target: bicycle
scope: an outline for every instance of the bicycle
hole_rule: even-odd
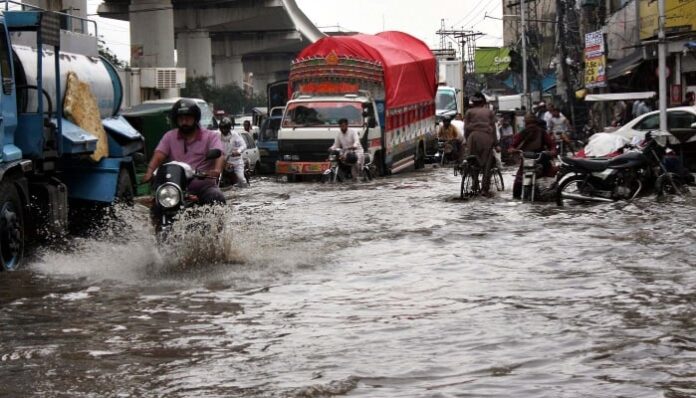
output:
[[[469,198],[477,196],[481,193],[481,189],[480,185],[479,176],[481,172],[481,168],[477,156],[473,155],[470,155],[460,164],[458,168],[455,168],[455,174],[456,176],[458,171],[461,175],[460,199]]]

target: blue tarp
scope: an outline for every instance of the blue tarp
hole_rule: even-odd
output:
[[[556,73],[550,73],[544,77],[541,81],[542,91],[546,92],[550,90],[556,86]],[[520,78],[516,78],[517,76],[510,74],[507,79],[502,82],[510,88],[519,92],[523,92],[522,83]],[[538,91],[539,82],[538,80],[529,80],[529,91]]]

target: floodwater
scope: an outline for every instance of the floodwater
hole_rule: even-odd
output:
[[[659,203],[651,196],[634,202],[560,208],[546,204],[523,204],[511,200],[509,190],[496,199],[457,200],[459,180],[448,170],[430,169],[356,185],[287,184],[264,178],[245,191],[235,191],[229,211],[213,216],[224,219],[227,227],[219,236],[209,233],[187,245],[157,249],[142,208],[129,215],[132,230],[94,238],[84,237],[40,251],[22,271],[0,275],[0,397],[495,397],[696,397],[696,298],[694,198],[675,198]]]

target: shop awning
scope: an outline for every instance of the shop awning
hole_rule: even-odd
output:
[[[634,100],[643,99],[647,99],[652,98],[656,96],[656,92],[634,92],[618,93],[596,94],[589,94],[585,96],[585,101],[591,102],[606,101]]]
[[[637,50],[632,53],[626,57],[616,61],[610,63],[607,68],[607,76],[609,80],[621,77],[632,72],[636,68],[643,62],[643,54],[641,50]]]

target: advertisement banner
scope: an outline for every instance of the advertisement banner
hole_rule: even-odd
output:
[[[482,47],[475,50],[475,73],[480,74],[494,74],[502,72],[508,69],[511,59],[509,54],[510,50],[507,48],[500,48]]]
[[[584,50],[585,60],[585,88],[593,88],[606,87],[606,65],[605,48],[604,35],[602,31],[596,31],[585,34],[585,46]]]
[[[585,66],[585,88],[591,88],[606,87],[606,57],[603,55],[587,58],[586,57]]]

